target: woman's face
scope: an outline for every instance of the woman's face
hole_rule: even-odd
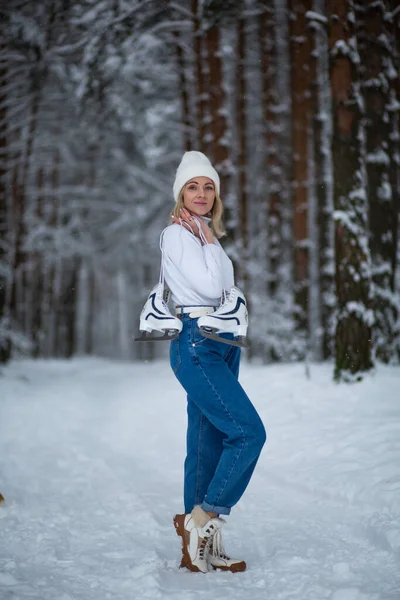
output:
[[[215,198],[215,187],[213,181],[207,177],[194,177],[185,184],[183,192],[183,203],[185,208],[193,214],[199,216],[205,216],[210,212],[213,206]]]

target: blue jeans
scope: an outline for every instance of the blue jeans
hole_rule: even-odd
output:
[[[183,328],[178,338],[171,342],[170,351],[170,364],[177,378],[187,393],[187,410],[188,418],[187,441],[187,453],[184,466],[184,495],[185,513],[190,513],[194,506],[200,504],[204,510],[226,515],[230,513],[232,507],[239,501],[249,482],[266,439],[266,432],[260,417],[238,381],[241,348],[205,338],[200,333],[197,323],[198,319],[192,319],[186,314],[182,314]],[[228,338],[233,334],[223,334]]]

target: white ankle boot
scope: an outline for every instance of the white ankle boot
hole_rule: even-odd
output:
[[[246,570],[246,565],[245,561],[231,558],[226,554],[222,540],[222,534],[220,529],[218,529],[212,539],[208,557],[208,563],[213,569],[217,569],[234,572],[241,572]]]
[[[208,560],[211,544],[214,536],[221,526],[223,522],[220,518],[211,518],[200,506],[196,506],[190,514],[175,515],[174,522],[177,534],[182,538],[182,558],[181,567],[185,567],[192,571],[199,571],[205,573],[209,572]]]

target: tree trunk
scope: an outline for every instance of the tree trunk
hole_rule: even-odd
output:
[[[331,27],[329,44],[331,64],[330,68],[333,109],[333,143],[332,148],[334,171],[334,183],[336,271],[335,275],[338,310],[335,337],[335,368],[334,375],[336,380],[348,380],[361,379],[362,373],[371,369],[373,365],[371,354],[371,328],[373,321],[373,314],[371,308],[371,262],[369,253],[367,233],[367,211],[365,155],[363,144],[364,135],[362,117],[362,103],[360,95],[359,76],[357,68],[357,46],[354,28],[354,13],[352,0],[332,0],[330,17]]]
[[[199,10],[199,0],[192,0],[192,11],[194,27],[194,51],[195,69],[197,88],[197,94],[195,100],[195,109],[197,125],[197,149],[206,154],[206,140],[207,130],[206,121],[208,94],[206,91],[206,76],[205,72],[206,66],[206,61],[204,55],[205,48],[203,30],[201,24],[201,18]]]
[[[390,55],[393,67],[390,82],[390,94],[388,110],[392,123],[388,144],[389,144],[389,156],[390,160],[389,175],[392,194],[392,201],[395,217],[393,231],[393,247],[390,288],[397,302],[397,315],[400,311],[399,300],[399,291],[396,287],[396,275],[398,267],[398,258],[400,255],[399,238],[400,224],[400,109],[400,4],[399,0],[391,0],[390,5],[392,12],[391,19],[386,22],[390,28],[390,40],[391,50]],[[393,355],[400,361],[400,322],[398,318],[393,334]]]
[[[50,340],[50,351],[52,356],[63,356],[64,341],[62,332],[63,312],[63,305],[62,298],[63,290],[64,268],[65,262],[59,248],[53,261],[52,292],[51,329],[53,336]],[[58,150],[54,154],[52,173],[52,204],[54,208],[54,226],[57,238],[63,224],[62,219],[61,203],[59,194],[60,174],[60,154]]]
[[[282,167],[280,160],[278,147],[279,129],[278,115],[279,103],[277,96],[276,67],[277,58],[274,14],[272,8],[266,7],[260,19],[260,34],[263,72],[263,96],[262,100],[266,134],[265,138],[266,148],[266,165],[268,176],[268,242],[269,274],[268,289],[269,295],[273,298],[277,293],[279,282],[278,268],[280,263],[281,245],[281,203],[281,185]]]
[[[76,309],[73,335],[74,343],[73,351],[75,354],[82,355],[87,353],[88,349],[88,325],[90,320],[89,313],[90,308],[89,304],[89,271],[87,261],[80,260],[77,266],[77,279],[76,302]]]
[[[393,342],[397,316],[397,304],[393,295],[394,274],[393,270],[396,254],[397,208],[395,204],[396,190],[392,189],[391,181],[389,148],[390,138],[395,126],[393,110],[391,112],[391,96],[390,33],[386,21],[389,10],[389,0],[370,0],[357,7],[357,35],[361,61],[361,83],[365,104],[369,220],[370,228],[370,243],[374,289],[374,304],[376,322],[374,329],[374,344],[377,357],[388,363],[394,354]]]
[[[64,348],[64,355],[67,359],[74,355],[74,350],[76,345],[75,336],[76,331],[75,326],[77,311],[77,299],[78,277],[78,270],[79,268],[78,261],[72,261],[72,269],[69,274],[69,282],[66,288],[63,299],[63,330],[64,338],[63,342]]]
[[[13,245],[12,268],[12,288],[10,298],[10,304],[11,318],[21,326],[24,320],[24,315],[23,304],[24,300],[23,295],[24,266],[26,258],[23,246],[23,242],[25,234],[25,223],[24,219],[25,209],[25,202],[24,189],[19,180],[19,170],[16,165],[13,170],[12,183],[12,202],[13,214],[12,218],[13,228]]]
[[[31,301],[32,290],[33,266],[34,258],[29,257],[24,247],[26,232],[26,213],[30,207],[28,194],[29,178],[32,162],[35,141],[38,127],[39,111],[42,98],[42,93],[46,78],[46,67],[43,59],[50,47],[56,15],[56,0],[51,3],[49,10],[49,16],[46,30],[44,46],[35,45],[36,59],[30,71],[30,78],[31,106],[29,118],[26,128],[26,135],[21,137],[25,146],[24,151],[20,152],[19,163],[14,172],[14,198],[13,202],[14,214],[14,236],[13,275],[11,299],[11,313],[14,320],[29,339],[31,335],[31,328],[33,319]]]
[[[237,25],[237,55],[236,74],[237,78],[236,99],[236,108],[238,144],[237,162],[238,180],[238,200],[240,220],[240,263],[239,280],[245,295],[247,294],[247,289],[249,282],[248,266],[249,256],[249,220],[247,198],[247,184],[246,169],[247,165],[246,146],[246,98],[245,75],[245,22],[243,18],[239,18]]]
[[[397,216],[397,226],[394,231],[394,243],[397,248],[399,242],[400,216],[400,108],[400,8],[400,0],[391,0],[390,4],[392,11],[392,18],[390,19],[391,35],[391,53],[392,63],[394,67],[391,89],[390,111],[393,112],[393,117],[394,127],[389,139],[390,173],[390,178],[395,209]],[[393,279],[391,283],[391,289],[396,290],[395,274],[398,267],[397,253],[393,257],[394,263],[392,267]]]
[[[308,167],[309,153],[309,127],[311,118],[310,111],[311,107],[310,98],[310,74],[309,65],[311,50],[306,12],[312,8],[311,0],[290,0],[291,18],[291,73],[292,95],[292,142],[293,164],[293,214],[294,254],[294,272],[296,315],[297,328],[307,335],[308,323],[309,269],[308,197],[309,175]]]
[[[282,230],[283,222],[283,166],[281,157],[282,145],[282,100],[279,96],[277,73],[278,73],[278,25],[274,7],[268,2],[264,2],[263,12],[260,16],[258,33],[260,42],[262,73],[262,104],[265,132],[265,149],[267,181],[266,189],[263,195],[261,208],[266,214],[266,234],[267,242],[265,268],[267,273],[266,292],[274,319],[267,319],[265,340],[260,351],[264,354],[263,358],[267,361],[277,361],[282,359],[282,339],[281,318],[284,305],[281,296],[284,286],[284,277],[281,271],[282,266],[283,246]],[[263,311],[265,315],[265,302],[263,302]]]
[[[177,59],[177,64],[180,99],[181,97],[182,115],[181,121],[182,125],[182,132],[183,146],[186,152],[190,150],[192,146],[191,141],[191,123],[188,90],[186,78],[186,74],[184,53],[182,47],[182,41],[179,32],[175,31],[174,36]]]
[[[230,169],[228,147],[228,125],[226,115],[225,97],[224,88],[224,79],[222,66],[219,28],[216,25],[207,30],[206,36],[208,69],[208,76],[210,119],[210,141],[208,145],[210,157],[220,177],[222,198],[226,198],[229,192]],[[233,215],[230,209],[229,203],[225,203],[225,216],[226,228],[229,242],[234,239],[234,232]]]
[[[222,62],[220,52],[220,32],[218,26],[213,26],[206,32],[207,51],[207,55],[209,70],[209,100],[210,106],[211,152],[216,168],[220,170],[223,176],[226,175],[226,171],[228,156],[228,151],[226,138],[227,130],[227,126],[224,102],[225,101],[224,94]]]
[[[30,276],[30,293],[32,306],[31,307],[31,334],[33,346],[33,356],[37,358],[40,354],[41,339],[43,334],[42,330],[43,324],[43,309],[44,279],[43,275],[44,265],[42,253],[36,253],[31,259],[31,264],[34,271]],[[44,205],[45,201],[44,190],[45,179],[43,166],[37,170],[37,179],[36,184],[37,188],[36,209],[36,216],[39,222],[45,223],[45,214]]]
[[[0,364],[5,363],[10,359],[11,351],[11,344],[7,331],[10,325],[7,304],[7,289],[9,285],[9,280],[6,267],[9,263],[8,217],[7,190],[9,161],[8,160],[7,121],[7,99],[6,88],[8,84],[8,73],[6,63],[2,62],[0,68]],[[5,51],[5,47],[3,43],[0,46],[0,55]]]
[[[332,130],[330,117],[332,110],[329,86],[329,57],[328,40],[326,28],[326,19],[323,0],[316,0],[314,4],[314,17],[310,21],[310,26],[312,30],[312,54],[311,71],[312,93],[311,98],[313,119],[312,128],[314,184],[314,193],[316,204],[316,220],[313,224],[314,234],[314,245],[313,252],[317,254],[317,275],[319,314],[319,321],[312,326],[320,331],[317,335],[318,352],[323,359],[330,358],[333,353],[331,327],[335,305],[334,298],[335,294],[334,283],[334,239],[333,216],[333,186],[331,144],[332,140]]]

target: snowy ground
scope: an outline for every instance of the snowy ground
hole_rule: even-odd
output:
[[[241,380],[268,427],[269,440],[248,490],[229,518],[223,534],[229,553],[247,560],[249,570],[242,574],[211,573],[207,575],[179,571],[180,545],[172,524],[173,513],[182,511],[181,492],[185,429],[185,397],[165,362],[140,365],[100,360],[84,359],[69,361],[14,362],[0,374],[0,490],[7,500],[0,512],[0,600],[212,599],[225,600],[400,600],[400,368],[383,368],[361,384],[337,386],[331,382],[332,365],[311,366],[311,379],[306,380],[303,365],[243,366]]]

